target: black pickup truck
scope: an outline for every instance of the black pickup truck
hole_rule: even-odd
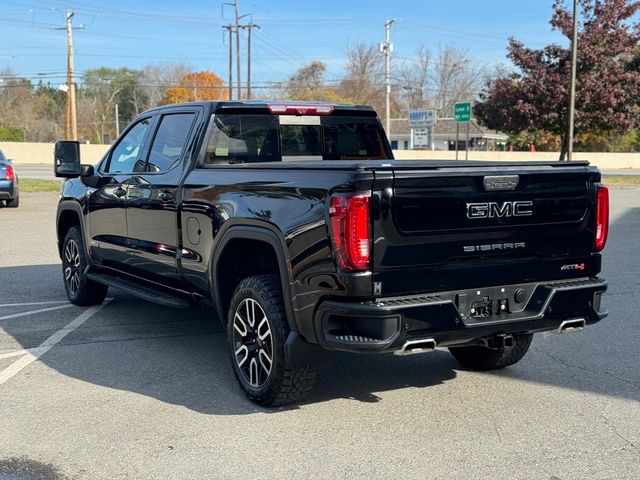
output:
[[[536,331],[570,332],[601,320],[606,314],[600,299],[608,284],[598,276],[608,228],[608,192],[597,169],[584,162],[531,162],[395,161],[375,111],[365,106],[285,102],[234,101],[168,105],[145,112],[128,126],[97,166],[81,165],[77,142],[61,141],[55,145],[55,173],[65,178],[57,214],[57,232],[66,290],[71,303],[86,305],[101,303],[112,286],[142,298],[173,307],[187,307],[199,301],[211,304],[226,327],[231,361],[238,381],[248,397],[265,406],[283,405],[301,398],[313,385],[317,363],[330,351],[409,354],[445,347],[467,368],[483,370],[511,366],[525,355]]]

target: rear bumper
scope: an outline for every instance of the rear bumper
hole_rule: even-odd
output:
[[[601,296],[607,289],[607,282],[599,278],[586,278],[577,280],[535,283],[446,292],[412,297],[381,298],[371,302],[350,302],[327,300],[320,305],[315,317],[315,330],[321,347],[330,350],[339,350],[363,353],[378,353],[400,350],[407,341],[419,339],[433,339],[440,346],[459,345],[472,342],[479,338],[501,334],[528,333],[557,330],[564,321],[571,319],[584,319],[586,325],[596,323],[608,314],[601,306]],[[475,316],[472,312],[486,299],[495,299],[500,302],[508,301],[503,312],[482,317]]]
[[[0,180],[0,200],[10,200],[15,198],[16,192],[15,183],[11,180]]]

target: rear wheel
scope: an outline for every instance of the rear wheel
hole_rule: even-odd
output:
[[[254,402],[267,407],[278,406],[294,402],[304,397],[312,388],[316,372],[315,367],[311,365],[291,365],[287,363],[284,347],[288,335],[290,331],[284,309],[284,302],[278,277],[274,275],[260,275],[243,279],[234,292],[228,314],[227,327],[230,355],[236,377],[246,396]]]
[[[461,365],[473,370],[490,370],[503,368],[514,364],[521,360],[527,352],[532,341],[533,334],[513,334],[513,344],[510,346],[504,346],[497,348],[491,348],[479,345],[475,346],[451,347],[448,349]]]
[[[19,194],[17,194],[15,198],[11,200],[7,200],[6,203],[7,207],[12,208],[17,208],[19,205]]]
[[[68,231],[63,242],[62,255],[62,265],[66,292],[69,299],[72,303],[83,306],[101,304],[106,297],[109,287],[86,278],[85,273],[87,265],[87,261],[81,232],[79,226],[73,226]]]

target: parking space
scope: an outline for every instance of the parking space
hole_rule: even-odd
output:
[[[171,310],[111,289],[108,302],[99,307],[83,308],[66,303],[55,243],[55,194],[24,194],[20,209],[0,209],[2,244],[0,251],[0,478],[389,478],[453,478],[640,479],[640,323],[637,316],[640,309],[640,189],[612,189],[612,226],[603,275],[611,282],[607,297],[611,317],[579,333],[562,335],[536,335],[530,352],[518,365],[495,373],[479,373],[462,370],[446,350],[406,357],[337,355],[321,368],[321,377],[311,395],[299,405],[268,411],[245,400],[236,384],[228,359],[225,334],[211,309]]]

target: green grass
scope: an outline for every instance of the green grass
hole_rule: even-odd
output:
[[[607,185],[613,186],[620,185],[628,185],[632,186],[636,185],[640,185],[640,175],[602,175],[602,182]]]
[[[60,187],[61,181],[57,180],[46,180],[38,179],[22,178],[19,182],[19,186],[20,192],[29,192],[27,193],[36,192],[60,192]]]

